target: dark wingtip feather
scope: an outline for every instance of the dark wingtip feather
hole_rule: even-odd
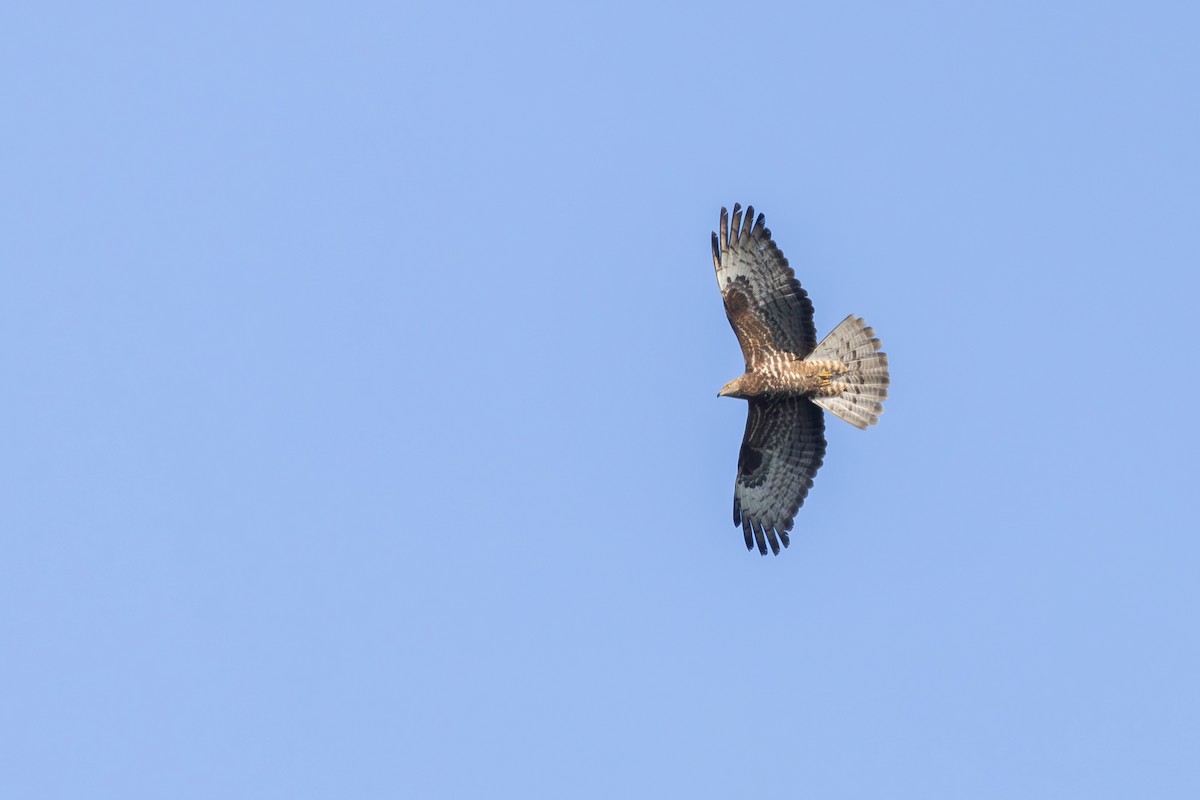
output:
[[[790,545],[790,537],[787,530],[779,530],[779,536],[783,546],[786,550]]]
[[[770,547],[773,555],[777,556],[780,550],[779,543],[777,538],[775,529],[772,527],[768,527],[764,526],[766,536],[770,544]]]
[[[719,244],[716,232],[712,232],[712,238],[711,242],[714,267],[719,269],[720,265],[720,251]]]
[[[748,551],[752,550],[754,546],[753,537],[750,527],[749,519],[742,524],[745,543]]]

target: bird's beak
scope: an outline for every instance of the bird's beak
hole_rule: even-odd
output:
[[[728,392],[728,386],[721,388],[723,389],[718,392],[718,397],[722,397],[727,396]]]

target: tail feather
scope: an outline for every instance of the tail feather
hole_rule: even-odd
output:
[[[850,315],[831,331],[805,360],[831,360],[840,362],[847,370],[833,379],[834,385],[841,387],[841,392],[832,396],[818,396],[811,398],[818,405],[859,428],[864,429],[876,423],[883,412],[882,401],[887,398],[890,379],[886,354],[880,351],[881,343],[863,319]]]

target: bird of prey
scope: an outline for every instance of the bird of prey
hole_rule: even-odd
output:
[[[743,351],[746,373],[725,385],[718,395],[749,400],[748,419],[739,457],[733,508],[734,525],[741,526],[748,551],[756,546],[765,557],[768,545],[774,555],[788,546],[795,515],[806,498],[826,451],[823,408],[862,430],[877,422],[890,380],[886,354],[880,351],[881,343],[862,319],[851,314],[818,344],[813,319],[813,305],[764,224],[764,216],[748,207],[743,221],[741,206],[735,203],[731,222],[725,207],[720,210],[720,233],[712,233],[712,256],[727,316]]]

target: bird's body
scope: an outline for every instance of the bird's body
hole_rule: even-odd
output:
[[[746,399],[767,396],[791,397],[835,396],[847,387],[836,378],[847,373],[849,369],[837,359],[829,359],[810,361],[779,353],[763,360],[753,369],[726,386],[719,395]]]
[[[724,386],[719,395],[749,400],[747,426],[740,454],[734,502],[734,524],[742,526],[747,547],[779,554],[780,541],[787,548],[794,518],[811,487],[826,450],[822,407],[861,429],[877,423],[890,381],[886,355],[879,350],[881,344],[861,318],[848,316],[821,343],[816,343],[812,304],[759,215],[756,221],[750,206],[743,225],[740,205],[734,204],[732,229],[726,209],[721,210],[720,235],[712,234],[712,255],[727,315],[742,348],[746,364],[745,374]]]

